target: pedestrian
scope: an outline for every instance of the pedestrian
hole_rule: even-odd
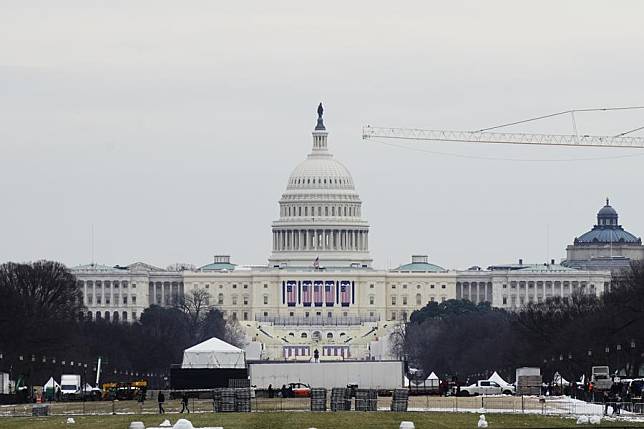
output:
[[[274,396],[274,391],[272,385],[273,384],[269,384],[268,389],[268,394],[269,398],[273,398]]]
[[[184,411],[184,410],[188,412],[186,413],[190,413],[190,411],[188,407],[188,397],[187,393],[184,392],[181,402],[182,404],[182,408],[180,412],[181,413],[185,412]]]
[[[165,396],[163,392],[161,390],[158,395],[158,402],[159,410],[159,414],[165,414],[165,409],[164,411],[163,405],[165,401]]]
[[[608,414],[609,400],[610,400],[609,396],[608,391],[604,391],[603,393],[604,409],[604,416],[607,416]]]
[[[286,386],[287,385],[283,385],[281,389],[281,394],[282,398],[287,398],[288,394],[288,390]]]

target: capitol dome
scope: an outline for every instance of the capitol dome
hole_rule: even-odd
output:
[[[328,151],[327,142],[328,133],[323,122],[323,109],[321,103],[318,107],[318,120],[313,135],[313,143],[311,152],[306,159],[297,165],[289,177],[286,188],[279,202],[280,208],[280,218],[273,223],[273,251],[268,263],[274,267],[369,267],[371,263],[368,248],[368,237],[369,225],[362,217],[362,203],[356,190],[354,182],[349,170]]]

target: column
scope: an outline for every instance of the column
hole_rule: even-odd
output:
[[[304,235],[302,230],[300,230],[298,231],[299,235],[299,250],[303,250],[304,248]]]
[[[166,304],[165,299],[166,294],[165,293],[165,282],[162,282],[161,285],[161,301],[162,305],[164,305]]]

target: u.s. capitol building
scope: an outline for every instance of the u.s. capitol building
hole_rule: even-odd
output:
[[[272,252],[265,266],[236,266],[227,255],[215,256],[213,262],[200,268],[178,269],[163,269],[139,262],[124,267],[90,264],[72,268],[83,291],[88,317],[128,322],[136,320],[149,305],[173,306],[184,295],[195,289],[209,291],[210,304],[221,309],[226,318],[238,320],[246,334],[248,341],[261,351],[262,359],[309,359],[317,349],[322,359],[360,359],[381,358],[386,355],[385,339],[394,327],[429,302],[457,298],[468,299],[476,303],[486,301],[497,307],[511,309],[554,296],[568,296],[575,291],[599,295],[610,286],[611,274],[607,271],[573,269],[553,262],[535,265],[521,263],[458,271],[448,270],[429,262],[426,255],[414,255],[409,263],[391,270],[373,269],[369,248],[369,223],[362,215],[362,203],[349,170],[334,158],[328,147],[328,136],[320,105],[310,154],[292,172],[279,203],[279,218],[272,223]]]

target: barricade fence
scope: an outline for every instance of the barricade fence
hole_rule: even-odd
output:
[[[565,397],[509,396],[477,396],[473,397],[411,396],[400,400],[401,396],[377,396],[369,391],[347,398],[343,388],[342,397],[336,398],[330,388],[325,396],[319,395],[316,400],[315,410],[340,411],[405,411],[464,412],[507,413],[557,415],[607,415],[619,414],[623,416],[644,416],[644,403],[632,402],[586,402]],[[142,402],[129,401],[53,402],[41,404],[0,405],[0,417],[23,416],[33,416],[36,409],[46,407],[46,415],[67,416],[84,415],[137,414],[157,414],[160,410],[155,396]],[[248,403],[252,412],[312,411],[312,397],[281,398],[251,397]],[[189,397],[189,409],[191,413],[209,413],[222,411],[211,397],[200,399],[196,397]],[[182,408],[181,399],[175,399],[166,394],[166,400],[163,404],[166,413],[178,413]],[[402,400],[407,401],[403,406]]]

